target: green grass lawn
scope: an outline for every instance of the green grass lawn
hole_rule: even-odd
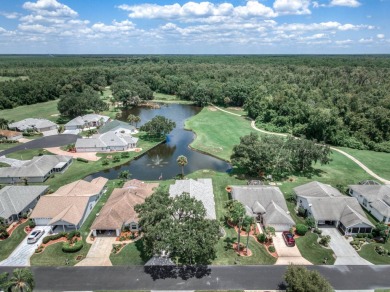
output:
[[[359,160],[378,175],[390,181],[390,167],[389,169],[390,161],[390,153],[378,152],[371,151],[367,150],[361,150],[353,149],[342,147],[337,147],[353,156]]]
[[[0,167],[8,167],[11,165],[5,164],[7,163],[0,162]]]
[[[111,254],[110,257],[111,262],[114,266],[119,265],[119,266],[132,265],[142,265],[146,263],[148,259],[148,257],[144,254],[143,245],[143,240],[141,239],[133,243],[127,245],[117,254]]]
[[[302,255],[306,259],[315,265],[319,265],[324,264],[323,261],[325,257],[328,258],[327,264],[334,265],[335,259],[332,249],[327,249],[322,247],[317,243],[318,235],[314,233],[309,232],[304,236],[300,237],[296,239],[296,244]]]
[[[67,258],[69,261],[69,265],[73,266],[79,262],[75,259],[79,256],[85,257],[90,249],[91,245],[85,242],[85,240],[90,232],[90,228],[93,222],[96,217],[96,215],[107,201],[112,192],[115,187],[119,187],[121,183],[119,180],[110,180],[107,185],[107,190],[106,192],[95,205],[93,209],[85,221],[80,229],[84,244],[83,248],[79,251],[75,253],[64,253],[62,250],[62,242],[54,244],[45,248],[44,252],[39,254],[35,254],[30,258],[31,265],[38,266],[64,266]]]
[[[6,150],[13,147],[20,145],[20,143],[0,143],[0,152],[4,150]]]
[[[23,240],[27,235],[24,231],[24,227],[28,225],[28,221],[26,221],[26,222],[22,224],[15,229],[11,235],[11,236],[4,240],[0,241],[0,261],[1,261],[9,257],[9,256],[12,252]]]
[[[233,146],[239,144],[241,136],[247,135],[252,132],[256,132],[250,127],[250,121],[244,118],[231,115],[217,110],[213,110],[208,107],[206,107],[198,114],[186,121],[185,128],[193,130],[196,134],[196,139],[191,144],[192,148],[209,153],[225,160],[229,160],[232,153]]]
[[[45,155],[51,155],[53,154],[44,149],[30,149],[26,150],[22,150],[11,153],[6,155],[7,158],[10,158],[22,160],[30,160],[34,157],[40,155],[38,154],[42,153]]]
[[[364,245],[362,247],[360,251],[358,251],[359,255],[363,258],[374,264],[379,265],[389,265],[390,263],[390,256],[382,256],[378,254],[375,250],[375,246],[382,246],[386,249],[390,251],[390,242],[389,240],[386,244],[376,243],[372,243]]]
[[[57,109],[57,104],[59,100],[54,100],[52,101],[44,102],[31,105],[27,105],[16,107],[12,109],[1,110],[0,115],[1,117],[10,121],[18,121],[27,118],[44,118],[55,122],[58,118],[59,113]]]
[[[153,97],[154,95],[154,100],[152,101],[159,102],[168,103],[187,104],[193,104],[193,102],[191,101],[183,100],[179,99],[176,95],[171,95],[155,92],[154,91]]]

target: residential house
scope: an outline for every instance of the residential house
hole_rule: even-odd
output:
[[[45,132],[55,130],[59,127],[54,123],[46,119],[28,118],[23,120],[9,124],[8,126],[11,130],[15,129],[22,132],[27,131]]]
[[[98,131],[101,135],[102,134],[109,132],[121,133],[130,134],[134,134],[138,133],[138,130],[133,126],[128,123],[117,120],[111,120],[101,127]]]
[[[188,193],[192,197],[202,202],[206,210],[206,218],[211,219],[216,219],[215,203],[212,183],[212,179],[196,179],[198,180],[191,179],[186,180],[176,180],[174,185],[170,185],[169,192],[170,196],[173,197],[178,196],[184,193]]]
[[[51,225],[53,230],[57,227],[63,230],[75,229],[79,229],[99,199],[106,189],[105,187],[108,179],[102,177],[98,177],[89,182],[83,180],[79,180],[63,186],[59,188],[56,192],[42,197],[34,209],[30,217],[35,221],[36,225],[41,226]]]
[[[129,134],[123,133],[117,133],[110,131],[103,134],[96,134],[89,138],[83,138],[77,139],[75,146],[77,152],[101,152],[120,151],[124,151],[136,148],[137,146],[138,138],[133,137]]]
[[[73,119],[64,125],[64,129],[66,130],[70,130],[75,131],[78,133],[82,131],[83,129],[88,128],[96,128],[101,126],[107,123],[110,119],[108,116],[105,116],[97,114],[87,114],[83,116],[79,116]]]
[[[155,188],[158,187],[158,183],[145,183],[138,180],[134,179],[125,183],[123,187],[114,189],[112,193],[92,224],[91,229],[93,231],[93,235],[96,236],[103,234],[108,235],[119,236],[122,229],[127,225],[131,231],[138,231],[140,227],[138,223],[138,215],[134,209],[135,205],[143,203],[147,197],[153,194]]]
[[[0,129],[0,140],[8,140],[15,141],[23,137],[22,133],[20,132],[12,131],[8,130],[4,130]]]
[[[356,198],[363,207],[375,217],[378,221],[383,222],[390,225],[390,185],[349,185],[349,193],[352,197]]]
[[[258,185],[245,185],[243,186],[231,186],[231,193],[232,199],[241,202],[245,207],[247,215],[254,217],[259,222],[264,226],[269,226],[275,228],[275,231],[287,231],[296,224],[291,217],[289,212],[283,195],[279,188],[274,186]]]
[[[341,233],[347,235],[351,235],[361,233],[369,233],[372,231],[373,225],[366,216],[357,199],[355,198],[342,195],[337,189],[329,185],[315,181],[296,187],[293,189],[297,197],[297,208],[301,207],[305,209],[307,216],[312,216],[315,220],[317,227],[329,226],[338,228]]]
[[[19,220],[22,215],[29,212],[34,208],[38,201],[41,196],[47,192],[48,186],[4,186],[0,191],[0,217],[4,218],[6,224],[10,224],[15,221]]]
[[[54,155],[43,155],[41,156],[37,156],[32,159],[27,161],[22,165],[18,167],[0,167],[0,183],[7,183],[9,184],[22,182],[26,183],[33,182],[44,182],[48,178],[54,173],[61,173],[65,171],[72,162],[72,156]]]

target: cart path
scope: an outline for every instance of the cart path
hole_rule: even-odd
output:
[[[381,177],[375,173],[360,161],[351,155],[342,150],[339,149],[334,147],[330,147],[330,149],[334,150],[348,158],[354,162],[360,167],[368,174],[385,184],[390,184],[390,181],[385,179]],[[257,128],[253,119],[251,122],[251,126],[253,129],[262,133],[273,135],[281,136],[285,137],[289,136],[288,134],[272,132]],[[232,113],[214,105],[213,105],[215,108],[226,113],[237,116],[243,116],[243,115]]]

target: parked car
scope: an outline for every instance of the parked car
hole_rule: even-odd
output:
[[[288,231],[284,231],[282,234],[284,240],[287,246],[291,247],[295,246],[295,240],[292,234]]]
[[[42,230],[38,229],[39,230],[33,230],[35,231],[31,232],[27,239],[27,243],[31,244],[37,242],[40,237],[42,237],[45,232],[46,231]]]

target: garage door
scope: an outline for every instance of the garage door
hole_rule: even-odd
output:
[[[286,224],[271,224],[273,225],[269,225],[275,228],[275,231],[289,231],[289,229],[293,226]]]

